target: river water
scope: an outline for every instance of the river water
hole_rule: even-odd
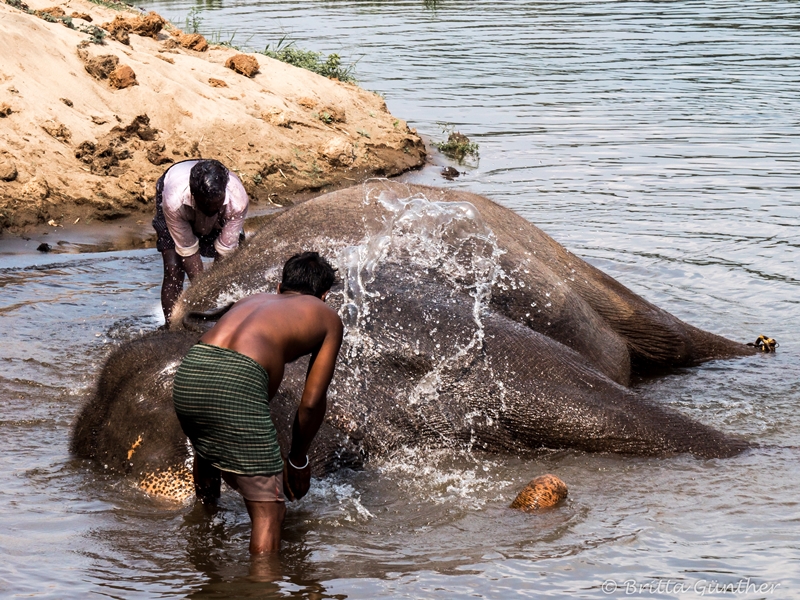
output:
[[[480,144],[480,158],[460,167],[466,174],[448,183],[433,166],[404,179],[480,192],[521,213],[568,247],[645,297],[695,325],[747,342],[765,333],[781,342],[777,354],[719,362],[635,383],[644,395],[765,446],[730,460],[650,459],[554,452],[534,457],[410,452],[314,483],[309,497],[289,509],[282,558],[252,565],[247,555],[248,517],[237,495],[225,494],[220,512],[208,521],[191,508],[161,505],[68,455],[68,428],[112,343],[159,325],[160,260],[154,249],[88,253],[66,243],[59,254],[39,255],[33,249],[42,241],[57,242],[57,232],[21,244],[0,238],[0,479],[0,596],[109,597],[513,598],[518,597],[799,598],[800,381],[800,273],[798,269],[800,198],[800,13],[795,2],[660,1],[638,2],[412,1],[380,2],[164,1],[142,4],[180,23],[196,6],[203,31],[257,49],[286,35],[300,46],[357,60],[356,73],[362,86],[383,93],[392,112],[435,141],[443,138],[441,122],[462,131]],[[522,484],[545,471],[558,474],[571,488],[565,505],[540,515],[520,515],[506,507]],[[436,165],[452,164],[434,152]]]

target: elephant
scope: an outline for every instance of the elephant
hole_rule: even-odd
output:
[[[753,354],[755,349],[691,326],[656,307],[568,251],[528,221],[488,199],[467,192],[373,180],[362,185],[326,194],[267,217],[262,227],[230,258],[216,264],[183,294],[174,308],[171,331],[148,334],[120,346],[109,356],[92,397],[84,407],[73,428],[71,448],[78,456],[95,459],[113,471],[133,476],[145,491],[174,498],[190,496],[191,449],[180,429],[171,404],[171,379],[182,357],[227,305],[249,294],[275,290],[284,260],[300,250],[317,250],[338,265],[340,280],[328,298],[345,323],[345,338],[328,395],[328,412],[309,455],[314,474],[321,475],[343,467],[360,468],[371,457],[389,455],[407,446],[456,447],[479,451],[525,453],[544,447],[655,456],[687,452],[699,457],[729,457],[752,445],[645,399],[627,387],[632,376],[716,359]],[[284,454],[293,416],[303,389],[307,361],[288,364],[283,382],[270,407]]]

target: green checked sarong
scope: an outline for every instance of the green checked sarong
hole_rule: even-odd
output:
[[[198,343],[190,349],[175,375],[173,393],[175,409],[184,432],[191,441],[197,453],[221,470],[244,475],[272,475],[282,472],[284,466],[275,428],[270,415],[268,400],[268,373],[253,359],[232,350],[202,343]]]

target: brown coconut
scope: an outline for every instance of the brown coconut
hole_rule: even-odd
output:
[[[566,484],[559,478],[551,474],[545,474],[530,481],[527,485],[517,496],[510,506],[512,508],[519,509],[526,512],[530,512],[554,506],[565,499],[569,493]]]

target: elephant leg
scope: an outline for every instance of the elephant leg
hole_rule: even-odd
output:
[[[221,493],[221,478],[220,471],[208,461],[196,453],[195,454],[193,472],[195,492],[197,499],[207,506],[214,506],[219,498]]]
[[[748,447],[748,443],[696,421],[676,411],[660,406],[617,384],[594,369],[582,356],[566,347],[506,319],[494,316],[488,319],[486,340],[487,372],[473,374],[477,381],[487,381],[489,373],[513,372],[515,376],[506,378],[496,391],[487,390],[488,403],[494,394],[502,398],[502,410],[496,411],[496,416],[510,436],[528,447],[574,448],[592,452],[610,452],[639,455],[661,455],[687,452],[699,457],[724,457],[736,455]]]

